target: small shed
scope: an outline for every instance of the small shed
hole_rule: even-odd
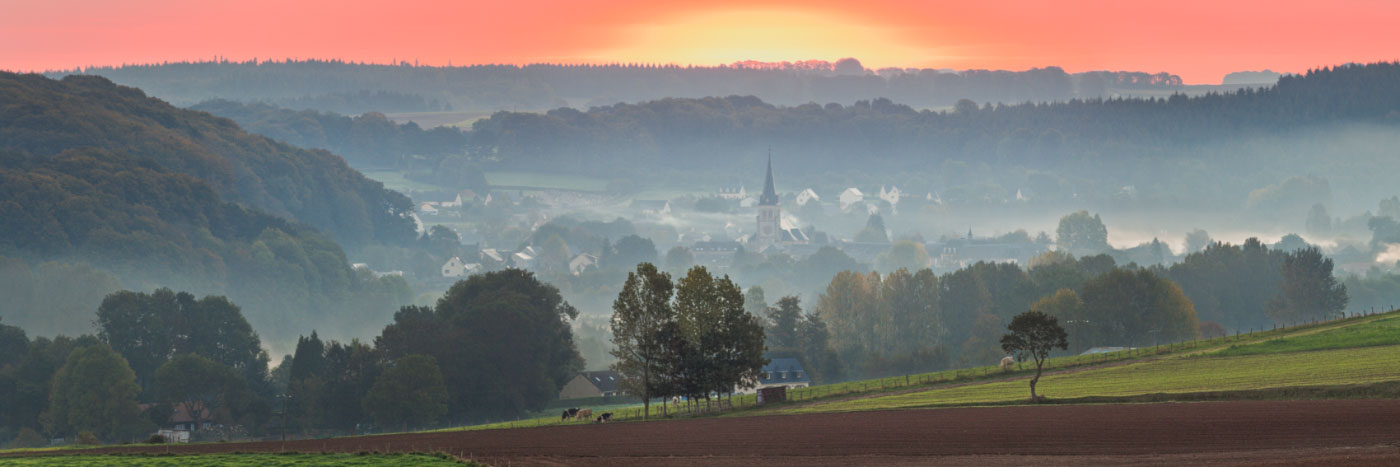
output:
[[[774,403],[786,401],[787,386],[775,386],[773,387],[765,387],[758,390],[756,398],[758,404]]]

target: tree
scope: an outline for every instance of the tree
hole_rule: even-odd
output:
[[[450,396],[448,416],[476,419],[499,419],[517,416],[526,411],[542,409],[546,403],[557,398],[558,390],[584,368],[569,323],[578,317],[578,311],[562,298],[557,288],[541,281],[532,273],[517,269],[508,269],[473,276],[453,284],[433,308],[417,307],[402,309],[375,341],[375,347],[388,359],[394,360],[414,354],[430,355],[438,362]]]
[[[1338,283],[1333,274],[1333,261],[1329,258],[1324,257],[1316,247],[1308,247],[1287,253],[1281,270],[1283,279],[1282,289],[1268,304],[1269,316],[1279,323],[1288,323],[1313,319],[1324,319],[1337,316],[1346,306],[1349,300],[1346,286]]]
[[[1107,230],[1100,217],[1096,214],[1092,216],[1084,209],[1065,216],[1060,219],[1057,229],[1056,245],[1058,249],[1066,250],[1075,254],[1096,254],[1106,251],[1111,248],[1107,242]]]
[[[779,300],[776,307],[772,307],[767,310],[767,316],[769,325],[765,334],[769,348],[778,348],[789,349],[796,348],[801,344],[799,327],[803,319],[799,298],[795,296],[785,296]]]
[[[871,214],[868,218],[865,228],[857,233],[854,238],[855,242],[872,243],[888,243],[889,239],[883,219],[879,214]]]
[[[1030,310],[1040,312],[1055,318],[1060,322],[1065,323],[1072,332],[1070,340],[1074,342],[1075,354],[1082,353],[1084,344],[1083,329],[1089,326],[1083,317],[1083,304],[1077,293],[1070,289],[1061,289],[1052,294],[1041,298],[1031,305]]]
[[[397,360],[375,380],[373,385],[363,399],[363,408],[381,426],[401,426],[405,432],[410,426],[427,427],[434,425],[441,416],[447,413],[449,396],[444,379],[436,360],[432,356],[410,355]]]
[[[691,267],[695,261],[694,255],[689,249],[682,246],[676,246],[669,250],[665,256],[666,269],[669,271],[684,271]]]
[[[635,235],[629,235],[619,239],[611,248],[605,250],[600,258],[600,267],[615,270],[630,270],[642,263],[656,263],[657,257],[657,251],[654,244],[651,240]]]
[[[907,240],[901,240],[893,244],[889,250],[877,258],[878,269],[888,274],[903,269],[910,271],[917,271],[928,268],[932,265],[930,257],[923,244]]]
[[[196,429],[203,428],[204,420],[223,410],[234,408],[240,403],[246,389],[243,380],[230,368],[212,360],[195,354],[185,354],[173,358],[159,368],[156,373],[156,383],[161,401],[181,407],[194,419]]]
[[[1332,234],[1332,219],[1325,207],[1320,202],[1313,205],[1310,209],[1305,222],[1305,227],[1308,233],[1315,236],[1326,236]]]
[[[611,353],[617,360],[611,367],[623,377],[621,384],[630,393],[639,395],[644,403],[644,419],[649,415],[649,402],[654,395],[664,369],[662,363],[666,353],[666,340],[663,331],[667,324],[675,321],[671,301],[674,291],[674,287],[668,274],[658,271],[651,263],[643,263],[636,266],[636,272],[629,272],[628,277],[613,305],[612,331],[614,348]]]
[[[1212,242],[1210,236],[1205,230],[1199,229],[1195,229],[1185,235],[1185,254],[1191,254],[1205,250]]]
[[[1020,356],[1028,356],[1035,362],[1036,374],[1030,381],[1031,401],[1038,401],[1043,399],[1036,394],[1036,385],[1041,376],[1044,363],[1048,358],[1051,350],[1056,348],[1064,350],[1068,348],[1065,331],[1054,317],[1038,311],[1028,311],[1014,317],[1007,328],[1010,332],[1001,337],[1001,348],[1008,353]]]
[[[135,435],[144,429],[137,404],[140,388],[135,381],[135,375],[124,358],[104,344],[86,346],[73,351],[55,375],[47,415],[51,432],[71,435],[83,431],[91,431],[102,439],[115,440]]]
[[[1088,325],[1084,334],[1087,341],[1084,345],[1135,346],[1186,340],[1197,337],[1198,321],[1193,304],[1175,283],[1158,275],[1150,270],[1135,270],[1118,268],[1085,283],[1079,296],[1083,304],[1083,316]]]
[[[120,291],[107,296],[97,310],[99,337],[128,359],[142,387],[151,389],[156,370],[176,354],[192,353],[203,356],[233,369],[243,378],[250,388],[265,393],[268,357],[261,347],[260,338],[243,316],[239,307],[223,296],[208,296],[197,300],[193,294],[162,288],[149,293]]]

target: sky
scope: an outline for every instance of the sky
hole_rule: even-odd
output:
[[[895,67],[1020,70],[1055,65],[1068,71],[1111,70],[1175,73],[1191,84],[1214,84],[1231,71],[1270,69],[1287,73],[1343,63],[1400,60],[1400,0],[1236,1],[1226,0],[1126,1],[1010,0],[988,1],[664,0],[579,1],[575,0],[446,1],[276,0],[0,0],[0,70],[37,71],[93,66],[214,59],[336,59],[381,63],[406,61],[429,65],[560,63],[639,63],[715,65],[745,60],[780,61],[858,59],[868,68]]]

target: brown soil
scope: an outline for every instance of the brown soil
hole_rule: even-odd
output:
[[[115,447],[67,453],[158,452],[187,453],[271,451],[443,451],[495,465],[914,465],[937,464],[966,465],[1146,465],[1169,464],[1268,465],[1318,464],[1339,465],[1400,465],[1400,400],[1319,400],[963,408],[677,420],[672,421],[413,434],[280,442]]]

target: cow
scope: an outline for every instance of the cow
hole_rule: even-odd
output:
[[[561,416],[561,421],[569,419],[574,418],[580,409],[576,407],[574,407],[564,410]]]
[[[606,422],[610,422],[613,415],[613,413],[609,412],[604,412],[601,416],[601,421]]]
[[[591,409],[580,409],[575,415],[575,419],[580,420],[588,420],[592,418],[592,413]]]

